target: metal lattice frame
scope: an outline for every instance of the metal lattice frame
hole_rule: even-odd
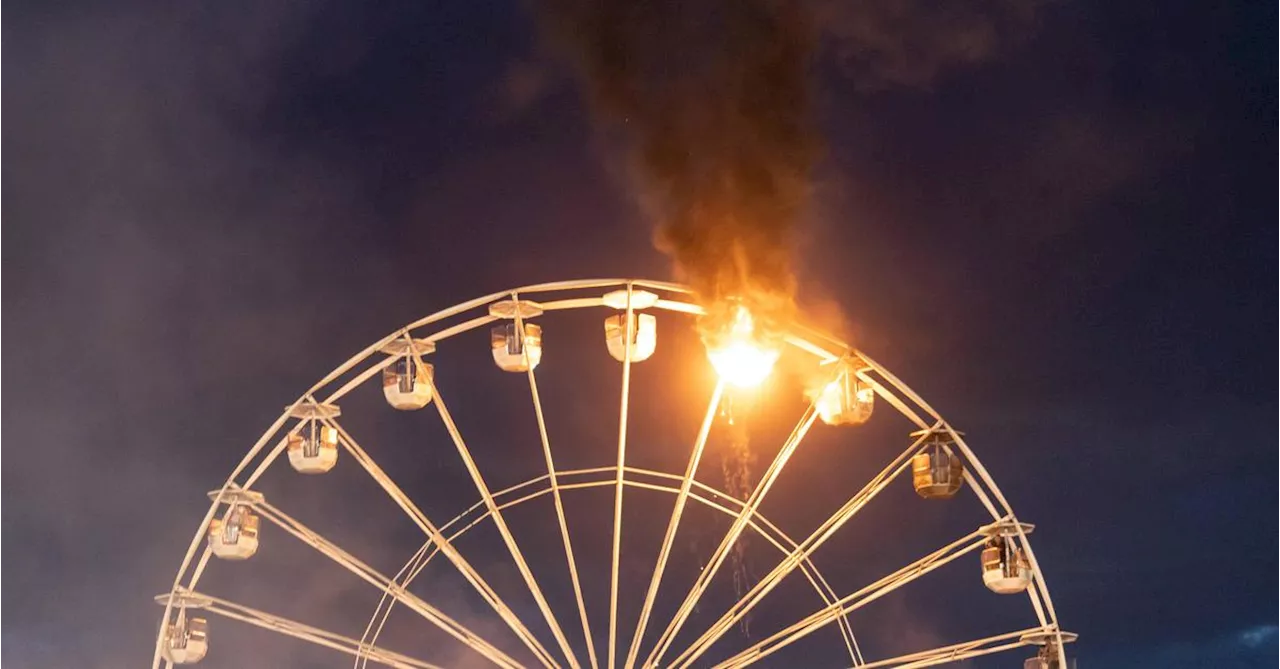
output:
[[[829,624],[837,624],[853,667],[926,667],[1026,646],[1053,644],[1060,666],[1067,666],[1062,646],[1075,636],[1060,630],[1047,586],[1027,536],[1032,526],[1020,522],[996,484],[964,440],[933,408],[879,364],[840,341],[797,324],[784,336],[787,343],[822,363],[855,362],[856,376],[919,429],[946,436],[967,462],[965,481],[991,517],[989,523],[847,596],[837,595],[812,562],[812,554],[881,491],[904,472],[927,438],[922,435],[802,541],[793,540],[759,512],[759,507],[817,417],[811,403],[750,496],[742,502],[697,480],[695,475],[725,387],[715,386],[684,473],[644,470],[626,464],[627,435],[635,298],[641,291],[658,297],[647,309],[696,315],[702,312],[685,286],[645,280],[605,279],[538,284],[483,296],[435,313],[395,331],[347,360],[308,390],[271,425],[226,479],[193,537],[169,592],[156,598],[165,608],[153,658],[153,669],[172,666],[162,655],[165,627],[176,610],[202,610],[355,656],[357,669],[372,661],[386,666],[419,669],[436,666],[375,645],[394,604],[403,605],[495,665],[513,668],[521,664],[407,588],[437,555],[451,563],[542,666],[580,668],[581,663],[504,519],[505,510],[547,495],[553,500],[582,635],[592,669],[600,666],[561,497],[566,491],[612,487],[614,498],[608,627],[604,666],[613,669],[622,655],[618,642],[618,580],[623,504],[627,487],[674,494],[675,502],[623,663],[627,669],[637,664],[683,510],[692,502],[727,515],[732,524],[680,606],[648,648],[641,666],[690,666],[789,575],[798,569],[823,603],[819,609],[715,666],[746,667]],[[339,432],[341,445],[422,531],[426,541],[394,577],[387,577],[264,499],[253,487],[303,423],[285,429],[300,407],[332,404],[397,361],[397,356],[375,357],[395,340],[438,342],[501,320],[489,307],[508,302],[516,330],[524,336],[522,300],[536,299],[542,312],[606,307],[626,314],[616,465],[587,469],[557,470],[533,366],[526,371],[547,473],[502,490],[491,491],[450,414],[440,388],[432,382],[433,404],[476,488],[480,501],[453,518],[439,524],[426,515],[331,415],[318,418]],[[887,659],[865,661],[846,615],[981,546],[993,534],[1009,537],[1023,548],[1033,576],[1027,593],[1037,624],[1024,629]],[[382,592],[382,598],[359,641],[196,591],[213,551],[203,544],[211,520],[228,514],[232,503],[246,506]],[[737,540],[750,530],[779,552],[780,561],[687,648],[673,650],[672,645]],[[561,654],[554,655],[485,581],[456,547],[457,539],[484,521],[495,525]],[[605,304],[604,291],[622,291],[626,302]],[[416,346],[404,347],[421,364]]]

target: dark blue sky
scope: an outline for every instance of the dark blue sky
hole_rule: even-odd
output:
[[[5,91],[3,304],[10,335],[4,340],[3,661],[13,667],[128,665],[148,657],[157,613],[149,598],[166,588],[201,511],[202,492],[215,486],[284,403],[350,353],[413,318],[477,294],[534,281],[609,275],[668,277],[669,269],[582,105],[570,74],[540,51],[533,19],[521,3],[87,3],[11,5],[3,30]],[[836,40],[814,63],[815,101],[826,150],[814,178],[815,208],[799,233],[802,296],[839,305],[848,334],[970,434],[1020,515],[1037,522],[1036,546],[1065,626],[1082,634],[1078,652],[1084,667],[1269,667],[1277,656],[1276,397],[1276,207],[1276,9],[1272,3],[1058,2],[1013,25],[987,21],[1000,3],[916,24],[870,53]],[[998,40],[969,42],[975,31],[999,23]],[[931,3],[904,3],[928,18]]]

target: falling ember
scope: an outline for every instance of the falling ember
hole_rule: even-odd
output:
[[[751,390],[757,387],[770,375],[781,353],[782,342],[777,317],[782,311],[776,307],[770,308],[774,303],[789,304],[789,297],[781,293],[760,293],[748,306],[745,299],[734,297],[717,300],[708,306],[698,326],[711,363],[723,382],[731,387],[731,392],[725,396],[722,412],[727,424],[729,436],[729,449],[724,453],[721,465],[727,494],[745,501],[752,492],[752,472],[756,457],[750,447],[749,422],[739,409],[743,407],[749,415]],[[744,534],[735,542],[729,554],[735,593],[741,599],[752,579],[746,559],[747,538]],[[745,615],[739,624],[743,634],[749,636],[750,617]]]
[[[733,498],[746,501],[754,488],[753,473],[756,457],[750,446],[749,420],[754,404],[750,395],[736,397],[733,392],[723,399],[728,437],[728,449],[722,453],[721,470],[724,481],[724,490]],[[754,581],[747,559],[747,551],[749,544],[749,533],[742,533],[730,548],[729,559],[735,597],[741,599]],[[739,627],[743,635],[749,638],[751,617],[747,614],[739,622]]]
[[[735,388],[753,388],[760,385],[770,374],[780,354],[780,344],[775,335],[766,328],[758,326],[750,310],[739,300],[730,300],[711,307],[700,325],[710,361],[722,380]]]
[[[751,450],[745,427],[740,423],[730,428],[734,433],[730,441],[730,449],[724,456],[721,463],[726,492],[738,499],[744,500],[750,495],[753,485],[752,472],[756,457]],[[747,562],[748,533],[744,533],[737,538],[730,551],[730,566],[735,597],[741,599],[753,582],[750,568]],[[740,629],[745,636],[749,637],[750,616],[744,616],[740,622]]]

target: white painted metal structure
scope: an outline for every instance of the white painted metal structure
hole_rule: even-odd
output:
[[[543,666],[703,666],[703,653],[767,596],[788,575],[798,570],[816,593],[817,608],[791,625],[719,662],[718,668],[750,665],[827,625],[837,625],[852,667],[927,667],[1027,646],[1047,647],[1062,668],[1067,666],[1063,645],[1075,636],[1061,631],[1044,577],[1027,536],[1033,527],[1019,520],[990,475],[957,431],[912,390],[867,356],[832,338],[794,323],[784,340],[819,364],[838,363],[918,429],[915,441],[807,536],[797,542],[759,513],[758,508],[819,415],[815,402],[810,404],[747,500],[738,500],[694,478],[725,390],[723,381],[713,390],[685,472],[644,470],[627,464],[627,426],[633,346],[639,341],[651,353],[652,332],[610,332],[610,350],[621,347],[622,374],[616,465],[576,470],[557,470],[543,415],[531,342],[494,349],[496,363],[528,377],[547,473],[499,491],[489,488],[448,409],[449,391],[426,374],[433,406],[471,477],[481,500],[458,516],[442,522],[421,510],[339,423],[339,400],[407,355],[419,366],[439,341],[509,323],[513,333],[528,332],[525,320],[571,309],[599,309],[617,328],[653,322],[633,315],[665,312],[688,316],[702,313],[685,286],[646,280],[605,279],[538,284],[490,294],[436,312],[387,335],[337,367],[286,408],[229,475],[197,529],[169,591],[155,599],[164,606],[152,667],[171,667],[173,655],[166,651],[167,629],[193,613],[233,619],[354,656],[357,668],[371,662],[392,667],[429,668],[435,665],[378,647],[377,640],[395,603],[405,607],[494,664],[509,668],[521,663],[406,588],[432,559],[450,562]],[[206,540],[209,528],[227,519],[233,509],[246,509],[298,539],[380,591],[383,597],[360,639],[343,636],[197,591],[213,553]],[[865,660],[846,615],[960,557],[976,554],[992,542],[1006,542],[1030,568],[1027,628],[892,658]],[[940,438],[965,462],[964,482],[989,514],[968,533],[851,594],[836,593],[809,558],[888,485],[910,468],[913,455]],[[371,476],[424,533],[426,541],[395,576],[385,576],[294,518],[252,489],[261,476],[287,449],[290,440],[310,419],[334,430],[348,456]],[[638,620],[621,620],[617,612],[622,511],[627,489],[647,489],[676,496]],[[614,493],[610,599],[590,607],[602,620],[607,605],[607,630],[592,631],[562,498],[574,490],[611,487]],[[506,510],[549,494],[555,506],[563,552],[578,608],[572,614],[552,611],[506,521]],[[683,512],[691,501],[732,518],[729,529],[674,615],[668,620],[650,620]],[[778,563],[687,648],[673,647],[674,641],[738,538],[749,529],[778,551]],[[461,535],[487,521],[497,530],[554,638],[554,646],[545,645],[487,583],[455,545]],[[587,649],[587,657],[576,657],[573,645]],[[208,636],[216,654],[216,628]],[[581,630],[567,629],[571,615]]]

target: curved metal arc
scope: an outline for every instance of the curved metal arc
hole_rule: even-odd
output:
[[[835,590],[816,568],[809,554],[805,554],[799,561],[799,567],[816,589],[826,593],[822,595],[825,602],[829,604],[835,599]],[[754,530],[762,534],[756,524],[762,525],[774,533],[785,538],[790,548],[784,549],[782,545],[775,542],[775,546],[783,553],[789,555],[799,550],[801,546],[790,538],[779,528],[761,514],[756,514],[748,520]],[[852,660],[857,664],[861,664],[861,651],[847,617],[841,614],[839,624],[846,646]],[[695,481],[695,486],[716,496],[721,495],[702,483]],[[743,504],[732,497],[728,497],[729,500]],[[724,512],[728,515],[733,514],[727,508]],[[703,503],[710,505],[710,500]]]
[[[164,610],[161,627],[158,631],[153,655],[152,668],[157,669],[161,664],[165,630],[173,611],[174,600],[183,578],[194,557],[197,548],[203,543],[205,533],[220,503],[224,492],[262,449],[276,431],[286,422],[288,416],[286,412],[280,416],[249,450],[246,455],[226,479],[218,496],[212,501],[191,542],[175,577]],[[208,558],[207,548],[202,559],[201,569]],[[165,660],[166,667],[173,664]]]
[[[486,508],[484,500],[479,500],[469,507],[439,527],[440,532],[447,535],[446,540],[451,543],[471,528],[488,517],[487,509],[477,517],[464,525],[462,524],[470,515]],[[440,552],[438,545],[428,553],[434,542],[428,539],[397,573],[394,580],[404,587],[416,577],[430,559]],[[385,591],[361,638],[362,642],[368,641],[371,635],[376,641],[395,601]],[[540,475],[494,493],[495,498],[500,498],[548,479],[548,475]],[[562,476],[574,475],[595,470],[575,470],[558,473]],[[456,525],[462,525],[461,529],[451,534],[447,534]],[[519,499],[526,501],[539,493],[534,493]],[[380,612],[383,620],[374,627]],[[503,508],[515,504],[509,502],[502,504]],[[421,559],[421,564],[414,563]],[[606,466],[605,470],[612,469]]]
[[[330,419],[324,419],[325,423],[337,431],[340,437],[340,442],[352,456],[432,542],[440,546],[447,558],[454,566],[544,666],[555,666],[554,659],[522,621],[461,553],[444,536],[440,530],[407,496],[341,425]]]
[[[1000,514],[983,492],[983,487],[989,489],[1005,514],[1014,517],[1014,512],[999,487],[976,455],[968,446],[961,435],[951,428],[934,409],[904,383],[882,366],[862,353],[857,353],[862,359],[897,390],[943,424],[949,435],[976,472],[976,477],[966,468],[966,480],[994,518]],[[1033,585],[1043,600],[1048,623],[1056,629],[1061,628],[1040,567],[1035,559],[1031,543],[1020,527],[1018,534],[1031,566],[1033,575]],[[1066,657],[1060,632],[1056,638],[1060,665],[1066,666]],[[1043,615],[1033,598],[1033,605],[1038,615]]]
[[[586,279],[532,284],[495,292],[443,309],[411,323],[395,333],[390,338],[414,330],[475,308],[485,306],[512,293],[533,294],[557,292],[595,288],[623,287],[629,284],[684,294],[691,294],[691,290],[679,284],[640,279],[618,279]]]
[[[757,605],[800,564],[811,557],[813,553],[888,485],[906,470],[913,455],[923,446],[928,435],[922,435],[884,468],[838,510],[830,516],[798,546],[736,602],[692,644],[674,660],[673,664],[695,661],[738,621]]]
[[[395,600],[391,596],[390,588],[383,590],[383,593],[358,642],[361,648],[374,643],[368,639],[372,636],[376,639],[380,634],[388,619]],[[408,582],[407,576],[421,565],[425,566],[423,559],[432,543],[429,539],[414,554],[391,579],[390,586],[407,588]],[[368,657],[361,653],[357,653],[353,669],[360,669],[367,667]]]
[[[250,504],[260,515],[299,540],[315,549],[359,578],[379,589],[391,591],[396,599],[448,634],[476,651],[499,666],[518,668],[518,663],[487,641],[437,608],[404,589],[394,587],[391,580],[321,535],[264,500]]]
[[[408,586],[440,551],[440,546],[429,538],[397,573],[394,582],[399,583],[402,588]],[[462,526],[446,537],[446,541],[451,543],[490,516],[482,499],[438,528],[443,533],[449,532],[455,524]],[[361,641],[369,640],[372,634],[372,644],[379,637],[396,601],[389,592],[385,592],[367,626]],[[495,497],[502,496],[548,479],[548,475],[542,475],[495,493]],[[550,488],[545,488],[510,502],[505,502],[500,506],[504,509],[524,502],[546,493]],[[466,524],[462,524],[469,516],[477,511],[481,511],[479,515]],[[381,612],[381,620],[375,627],[375,622]]]
[[[817,611],[736,654],[718,665],[718,667],[736,667],[755,662],[795,642],[831,622],[841,613],[847,614],[872,602],[890,592],[967,554],[983,547],[986,541],[984,530],[980,528],[850,594],[823,609]]]
[[[1017,526],[1017,532],[1021,544],[1032,570],[1032,602],[1036,604],[1034,595],[1038,592],[1044,603],[1048,619],[1047,623],[1054,628],[1053,635],[1056,644],[1056,651],[1060,667],[1068,667],[1064,646],[1066,641],[1061,631],[1051,599],[1037,560],[1025,531],[1019,522]],[[1041,617],[1042,623],[1046,622],[1042,613]],[[1041,613],[1037,605],[1037,614]]]
[[[252,485],[285,450],[289,439],[301,429],[303,421],[299,421],[292,428],[288,429],[242,484],[237,484],[232,480],[226,480],[211,503],[211,509],[216,509],[224,500],[228,492],[235,490],[249,490]],[[212,556],[211,551],[207,546],[198,563],[189,576],[186,588],[192,591],[196,588]],[[303,403],[314,402],[312,395],[307,395],[286,408],[282,418],[286,420],[292,416],[292,410]],[[222,520],[226,522],[231,510],[228,505]],[[202,535],[207,529],[207,522],[201,529]]]
[[[1028,634],[1043,631],[1041,628],[1031,628],[936,648],[891,658],[874,661],[861,666],[866,669],[875,669],[881,667],[894,667],[898,669],[913,669],[955,662],[1032,645],[1025,638]]]
[[[694,488],[703,492],[690,491],[689,498],[728,516],[738,516],[744,503],[699,481],[693,481]],[[763,515],[758,513],[748,518],[748,526],[782,554],[795,550],[797,543]],[[451,543],[490,517],[481,500],[440,527],[443,532],[456,525],[462,525],[447,537]],[[439,552],[439,547],[426,542],[397,574],[410,573],[399,585],[404,590]],[[806,558],[801,568],[811,586],[826,605],[833,605],[838,599],[834,591],[811,560]],[[550,486],[545,486],[509,501],[499,499],[499,508],[506,510],[550,493]],[[522,492],[530,486],[549,480],[545,474],[517,484],[495,494],[496,499]],[[610,473],[614,466],[557,471],[558,478],[585,475]],[[630,467],[626,467],[627,472],[676,482],[682,479],[680,475]],[[625,480],[626,485],[675,494],[679,492],[679,488],[669,485],[656,485],[633,480]],[[614,476],[575,484],[580,488],[613,486]],[[851,661],[858,662],[858,653],[851,646],[849,650]],[[714,498],[737,505],[737,510],[729,509]],[[371,638],[362,638],[361,642],[376,643],[378,636],[376,632]],[[839,622],[843,628],[848,628],[847,619],[840,613]],[[411,568],[415,558],[425,552],[427,556]],[[479,515],[463,524],[475,511],[480,511]],[[857,646],[850,629],[851,644]],[[372,617],[378,617],[381,604]],[[389,606],[382,620],[389,614]]]
[[[288,439],[300,429],[302,421],[286,432],[242,484],[236,484],[235,480],[253,460],[261,449],[283,426],[292,416],[292,410],[303,403],[316,403],[312,391],[308,392],[286,408],[273,424],[263,434],[228,477],[212,500],[208,514],[199,526],[192,543],[192,550],[202,541],[213,513],[222,502],[227,492],[234,488],[249,490],[286,448]],[[322,403],[327,404],[369,379],[389,363],[385,362],[359,375],[333,394]],[[207,546],[189,578],[186,588],[192,590],[196,587],[211,558],[211,552]],[[173,590],[177,590],[189,565],[185,560],[179,569]],[[347,364],[352,367],[360,361],[353,358]],[[166,607],[166,620],[171,608]],[[335,369],[334,376],[341,374]],[[166,661],[167,667],[172,665]]]
[[[363,654],[382,664],[400,669],[443,669],[435,665],[389,650],[372,646],[342,635],[227,600],[195,592],[184,592],[184,597],[195,597],[203,600],[198,608],[209,612],[351,655]]]

